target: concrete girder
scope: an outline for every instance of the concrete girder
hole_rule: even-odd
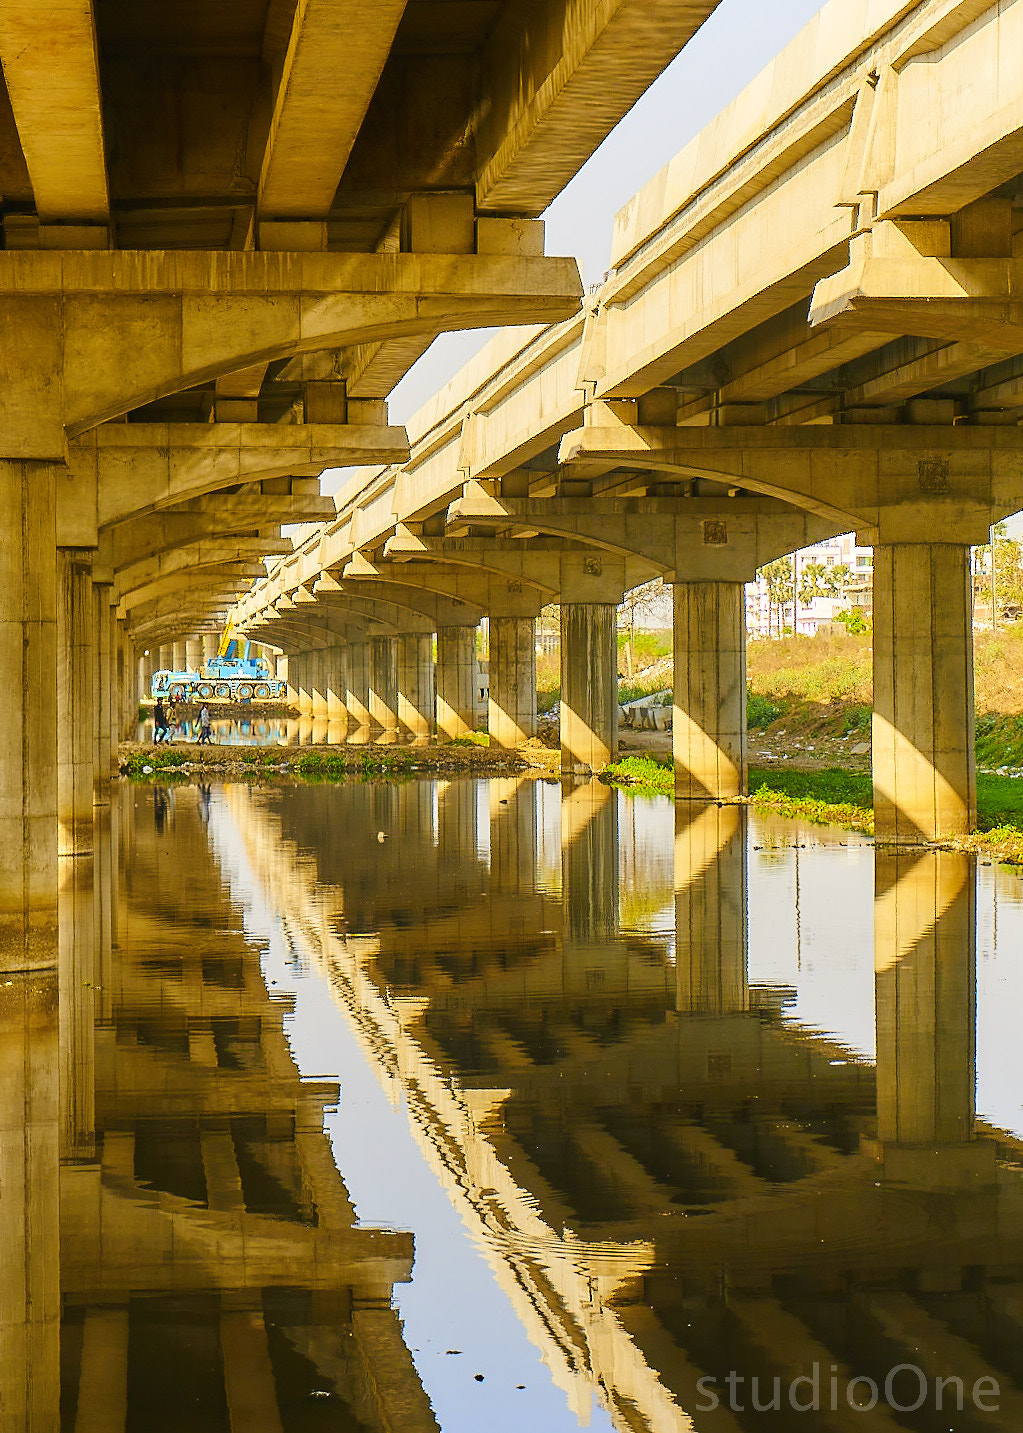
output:
[[[265,575],[264,556],[268,548],[288,546],[291,551],[290,539],[273,539],[257,536],[252,538],[213,538],[187,544],[155,556],[132,562],[115,573],[115,586],[123,597],[153,581],[179,573],[186,574],[226,563],[244,563],[257,578]]]
[[[610,5],[589,1],[557,0],[527,12],[508,11],[494,26],[484,58],[485,84],[492,101],[481,114],[477,144],[480,156],[476,200],[481,211],[539,215],[617,123],[714,10],[719,0],[694,0],[681,6],[674,0],[621,0]]]
[[[161,566],[166,569],[168,558],[179,553],[194,554],[206,551],[211,547],[228,547],[258,558],[288,555],[295,549],[292,539],[280,537],[280,523],[269,519],[261,526],[251,523],[212,523],[208,520],[193,519],[185,522],[155,524],[152,540],[147,543],[144,535],[137,527],[120,542],[118,528],[105,530],[97,555],[100,561],[119,575],[119,580],[131,581],[135,571],[146,571]]]
[[[380,623],[393,629],[396,634],[413,633],[430,634],[436,629],[430,617],[408,606],[389,601],[383,598],[376,599],[371,596],[360,597],[346,594],[342,597],[332,598],[329,594],[317,599],[316,607],[332,615],[350,614]]]
[[[189,630],[193,622],[202,623],[227,613],[237,600],[237,587],[215,585],[188,598],[188,609],[182,608],[182,598],[174,592],[162,594],[132,608],[130,616],[132,634],[142,633],[151,636],[159,634],[161,640],[179,636]]]
[[[265,572],[263,565],[248,561],[234,562],[222,560],[207,567],[192,566],[157,577],[133,589],[122,597],[119,604],[119,615],[125,615],[134,606],[170,593],[180,593],[195,586],[200,594],[210,585],[227,590],[233,585],[238,594]]]
[[[810,327],[839,323],[843,331],[853,327],[897,334],[912,333],[951,342],[975,343],[997,355],[1011,357],[1023,351],[1023,306],[1018,295],[1018,261],[1011,257],[959,258],[937,257],[919,252],[906,233],[915,227],[884,223],[875,225],[866,244],[860,239],[851,244],[850,263],[844,270],[816,283],[809,314]]]
[[[355,0],[340,8],[331,0],[301,0],[297,6],[276,97],[258,186],[258,206],[261,219],[325,219],[387,58],[407,0]],[[345,74],[345,85],[337,86],[337,75]]]
[[[535,617],[552,595],[547,590],[523,583],[520,591],[511,591],[509,582],[484,571],[435,562],[423,563],[390,563],[383,561],[365,565],[357,580],[370,588],[379,580],[383,587],[407,588],[413,594],[435,595],[487,613],[498,606],[510,609],[513,615]],[[244,598],[238,609],[238,620],[244,623],[250,613],[264,610],[273,605],[282,580],[279,575],[255,586],[251,597]]]
[[[765,563],[847,529],[838,523],[772,499],[745,497],[728,498],[524,499],[469,492],[464,504],[452,504],[476,526],[519,522],[549,536],[573,540],[626,559],[630,579],[627,590],[644,580],[635,569],[638,559],[660,572],[666,582],[710,579],[751,581]]]
[[[505,535],[464,537],[425,537],[417,539],[419,551],[404,560],[413,567],[435,560],[456,565],[480,566],[494,573],[529,582],[554,594],[563,594],[567,585],[589,575],[595,589],[602,578],[609,579],[613,563],[592,553],[587,554],[585,540],[580,543],[573,532],[558,532],[548,536],[523,539]],[[622,582],[628,588],[657,575],[657,565],[631,552],[619,554]],[[610,591],[619,584],[617,577],[610,579]],[[594,593],[592,600],[613,600],[597,597]],[[390,544],[384,544],[385,556]]]
[[[105,225],[110,216],[96,32],[92,0],[48,0],[28,6],[9,0],[0,7],[0,63],[31,182],[38,218],[45,223]],[[96,230],[106,248],[106,230]]]
[[[168,251],[163,253],[26,251],[0,254],[0,297],[4,322],[1,421],[7,457],[64,460],[66,439],[161,397],[257,363],[297,353],[448,329],[552,321],[569,315],[579,304],[581,285],[575,260],[472,255],[209,252]],[[60,396],[42,408],[37,400],[41,390]]]
[[[937,530],[966,544],[984,542],[991,523],[1017,511],[1023,502],[1023,433],[1015,427],[992,427],[847,424],[809,427],[632,428],[625,424],[615,428],[584,428],[564,438],[559,457],[569,463],[577,456],[617,455],[620,463],[678,474],[680,478],[710,478],[799,505],[842,531],[857,528],[866,543],[932,541]]]
[[[318,475],[327,467],[373,465],[404,460],[409,451],[405,428],[339,424],[169,423],[103,424],[71,443],[68,450],[69,491],[60,495],[60,508],[79,514],[81,525],[103,526],[126,517],[211,494],[232,485],[274,484],[266,491],[279,495],[319,497]],[[281,492],[279,484],[292,480]]]
[[[171,509],[113,524],[101,530],[98,561],[114,570],[198,541],[216,541],[228,536],[256,536],[262,530],[272,534],[272,541],[266,552],[290,553],[293,549],[292,540],[278,538],[281,525],[314,520],[313,514],[303,515],[301,502],[288,497],[275,500],[272,496],[236,501],[238,495],[225,494],[221,500],[208,500],[205,510]]]
[[[325,596],[331,601],[334,594],[341,602],[349,594],[355,598],[366,597],[385,600],[432,619],[434,631],[442,627],[477,626],[485,613],[481,607],[431,591],[425,591],[395,583],[390,584],[379,578],[371,578],[364,583],[349,579],[340,584],[327,573],[312,588],[319,600]]]
[[[340,642],[364,641],[374,637],[389,637],[397,635],[396,631],[388,626],[354,613],[349,621],[339,615],[333,619],[327,614],[296,617],[292,614],[281,614],[255,630],[254,641],[266,640],[285,650],[300,650],[311,647],[324,648],[335,646]]]

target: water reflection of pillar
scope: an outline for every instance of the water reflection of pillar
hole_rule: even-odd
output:
[[[94,1154],[95,1118],[95,999],[97,950],[99,934],[99,910],[92,858],[87,856],[61,864],[58,900],[59,936],[59,1021],[60,1155],[65,1159],[91,1158]]]
[[[0,990],[0,1309],[0,1406],[3,1410],[2,1427],[27,1433],[48,1433],[60,1427],[59,1326],[58,1110],[57,973],[50,971],[31,974],[9,973]]]
[[[438,858],[444,870],[456,870],[466,862],[475,863],[478,851],[478,820],[477,781],[463,777],[440,785],[438,794],[437,825]]]
[[[876,856],[874,931],[876,996],[878,1144],[888,1173],[915,1180],[953,1182],[976,1175],[978,1165],[993,1164],[994,1146],[974,1143],[976,1064],[976,945],[975,858],[946,851],[908,852],[879,851]]]
[[[676,807],[675,850],[676,964],[677,1010],[686,1012],[717,1015],[732,1014],[749,1009],[747,939],[747,812],[745,806],[711,805],[702,808],[679,802]]]
[[[530,778],[493,779],[489,784],[490,804],[490,885],[492,890],[528,893],[534,889],[536,860],[536,785]]]
[[[614,941],[618,923],[619,874],[618,869],[618,796],[610,787],[596,780],[573,786],[563,782],[561,814],[562,876],[565,938],[576,943],[599,944]]]

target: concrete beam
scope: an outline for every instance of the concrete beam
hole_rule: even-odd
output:
[[[0,425],[9,457],[64,458],[66,436],[76,437],[100,423],[172,393],[265,360],[298,353],[445,329],[555,321],[575,311],[582,292],[575,260],[428,254],[227,253],[171,252],[156,253],[0,253],[0,305],[4,319]],[[60,397],[40,411],[41,387]]]
[[[92,0],[43,0],[28,6],[13,0],[0,4],[0,61],[31,182],[39,219],[45,223],[105,225],[110,215],[96,34]],[[101,247],[107,247],[106,230],[97,229]]]
[[[559,0],[522,11],[508,8],[493,28],[484,58],[484,90],[490,100],[479,121],[477,203],[480,211],[539,215],[714,10],[719,0],[611,0]]]
[[[407,0],[349,0],[341,7],[333,0],[298,0],[276,99],[259,182],[258,207],[263,219],[325,219],[356,138],[377,85]],[[344,74],[344,85],[337,84],[337,76]]]

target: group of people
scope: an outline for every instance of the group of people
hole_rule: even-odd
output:
[[[169,702],[166,707],[162,697],[158,697],[154,711],[154,743],[159,744],[170,744],[172,740],[171,723],[173,719],[173,706]],[[209,745],[212,740],[212,728],[208,707],[204,704],[200,710],[198,745]]]

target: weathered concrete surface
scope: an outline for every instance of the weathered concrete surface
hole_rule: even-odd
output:
[[[951,543],[881,546],[875,550],[874,578],[875,590],[873,653],[874,701],[872,740],[876,836],[881,840],[919,842],[966,834],[976,824],[972,622],[969,548]]]
[[[614,603],[563,602],[561,606],[561,768],[564,775],[599,773],[617,753],[618,695],[617,670],[617,611]]]
[[[536,734],[536,661],[534,620],[514,617],[491,617],[489,627],[489,695],[488,726],[491,747],[513,752]]]
[[[677,797],[689,800],[724,800],[745,793],[746,777],[745,593],[742,584],[731,582],[676,583],[673,589],[674,617],[674,645],[678,658],[675,669],[673,725],[673,748]]]

